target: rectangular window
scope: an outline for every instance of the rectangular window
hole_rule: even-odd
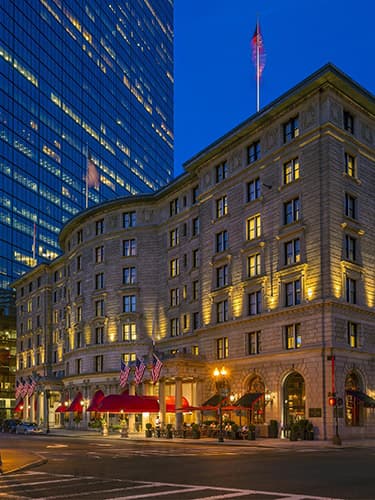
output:
[[[127,364],[130,362],[135,362],[136,360],[136,353],[123,353],[122,355],[122,359],[126,365]]]
[[[347,193],[345,193],[345,215],[353,219],[357,219],[357,199],[351,195]]]
[[[228,169],[227,162],[225,161],[215,167],[216,181],[216,183],[220,182],[228,177]]]
[[[344,127],[345,130],[352,134],[354,134],[354,119],[353,115],[349,112],[348,111],[344,111],[343,115]]]
[[[199,296],[199,282],[198,280],[194,280],[192,284],[192,294],[193,300],[198,300]]]
[[[172,230],[171,230],[169,234],[169,241],[170,247],[174,247],[178,245],[179,243],[179,230],[180,229],[176,228]]]
[[[128,257],[137,255],[137,248],[136,239],[126,239],[128,240],[123,240],[123,256]]]
[[[248,295],[248,307],[249,315],[256,315],[261,313],[262,311],[262,296],[261,291],[255,291],[257,292],[253,292]]]
[[[288,265],[299,263],[301,259],[300,246],[300,240],[301,239],[297,238],[292,240],[285,243],[284,246],[284,255],[285,259],[283,264]]]
[[[345,255],[346,259],[352,261],[356,261],[356,244],[357,242],[356,238],[354,238],[348,235],[345,235]]]
[[[299,178],[300,171],[299,166],[299,162],[298,158],[296,158],[284,163],[283,168],[283,184],[287,184],[291,183]]]
[[[228,249],[228,232],[229,231],[225,230],[218,233],[216,235],[216,252],[222,252]]]
[[[122,326],[122,340],[125,341],[135,341],[137,340],[137,336],[136,323],[124,323]]]
[[[248,257],[247,262],[247,275],[250,279],[251,278],[258,276],[261,274],[261,255],[258,253]]]
[[[299,198],[295,198],[295,199],[289,201],[285,203],[284,204],[284,224],[286,225],[300,220],[300,202]]]
[[[194,249],[192,252],[192,264],[193,268],[198,268],[199,266],[199,249]]]
[[[82,229],[77,231],[77,244],[79,244],[83,242],[83,231]]]
[[[294,324],[290,325],[285,326],[285,343],[286,349],[297,349],[301,347],[302,342],[300,328],[300,324]]]
[[[179,288],[174,288],[170,290],[170,306],[173,307],[178,306],[180,303],[180,292]]]
[[[133,285],[137,282],[136,269],[134,266],[130,266],[132,267],[127,267],[123,268],[123,284],[128,285]]]
[[[172,337],[180,336],[181,332],[180,327],[180,322],[179,318],[172,318],[170,321],[170,333]]]
[[[254,141],[247,149],[247,163],[250,164],[258,160],[261,156],[260,141]]]
[[[100,235],[103,234],[104,230],[104,219],[101,219],[95,222],[95,233],[96,235]]]
[[[95,330],[95,343],[98,344],[103,344],[104,342],[104,327],[96,327]]]
[[[200,231],[200,220],[197,216],[196,218],[193,218],[192,223],[192,235],[195,236],[199,235]]]
[[[216,339],[216,347],[217,359],[224,359],[228,358],[229,352],[229,346],[228,339],[227,337],[224,337]]]
[[[179,267],[179,259],[177,258],[170,260],[170,277],[174,277],[178,276],[180,271]]]
[[[356,177],[356,164],[355,157],[349,154],[350,153],[345,153],[345,172],[348,176],[352,177]]]
[[[216,268],[216,285],[218,288],[223,287],[228,285],[228,266],[227,264]]]
[[[283,137],[284,143],[287,143],[299,136],[299,130],[298,117],[292,117],[288,122],[284,123],[283,128]]]
[[[82,270],[82,255],[78,255],[76,258],[76,268],[77,272],[81,270]]]
[[[358,324],[352,322],[348,322],[348,343],[351,348],[355,348],[358,347]]]
[[[288,307],[300,304],[301,302],[301,281],[302,280],[298,279],[296,280],[285,284],[285,306]]]
[[[100,300],[95,301],[95,315],[98,317],[103,317],[104,315],[104,299],[100,299]]]
[[[134,295],[126,295],[124,296],[123,297],[123,312],[128,313],[136,312],[136,296]]]
[[[136,226],[136,212],[134,211],[130,211],[128,212],[124,212],[123,215],[123,228],[131,228]]]
[[[248,240],[252,240],[260,237],[261,235],[261,217],[258,213],[258,215],[253,216],[247,220],[247,238]]]
[[[82,320],[82,306],[78,306],[76,312],[76,322],[81,322]]]
[[[248,355],[255,355],[260,353],[261,349],[261,345],[260,341],[261,333],[260,331],[254,331],[256,332],[251,332],[247,334],[247,338],[248,342],[247,341],[248,347]]]
[[[356,280],[353,279],[347,276],[346,279],[346,301],[352,304],[356,304],[357,302],[357,289],[356,291],[357,285]]]
[[[199,188],[198,186],[194,186],[192,189],[191,193],[192,205],[195,205],[197,203],[198,199],[199,192]]]
[[[261,183],[259,178],[256,178],[247,183],[247,202],[254,201],[260,197],[261,195]]]
[[[170,202],[170,216],[173,216],[178,214],[179,212],[179,202],[178,197]]]
[[[225,195],[216,200],[216,218],[220,218],[227,214],[228,213],[228,209],[227,196]]]
[[[78,359],[76,359],[76,374],[81,374],[82,372],[82,359],[80,358]]]
[[[104,259],[104,246],[100,246],[95,248],[95,264],[102,263]]]
[[[96,355],[94,359],[95,368],[95,372],[103,372],[103,355]]]
[[[192,315],[192,324],[193,330],[194,330],[198,329],[200,325],[199,316],[199,312],[193,312]]]
[[[221,301],[216,304],[216,311],[217,323],[220,323],[228,321],[228,300],[226,299]]]
[[[95,288],[96,290],[105,288],[104,287],[104,273],[97,273],[95,276]]]

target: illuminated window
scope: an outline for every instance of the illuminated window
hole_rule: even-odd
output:
[[[247,149],[247,163],[250,164],[258,160],[261,156],[260,141],[254,141]]]
[[[349,322],[348,323],[348,343],[350,347],[354,348],[358,347],[358,332],[359,328],[357,323]]]
[[[94,358],[95,372],[99,373],[104,371],[103,370],[104,364],[103,355],[96,355]]]
[[[123,226],[125,229],[133,227],[137,226],[136,225],[136,212],[134,211],[131,211],[123,213]]]
[[[170,333],[171,337],[175,337],[180,335],[181,333],[180,326],[180,322],[179,318],[172,318],[170,321]]]
[[[228,213],[228,209],[227,196],[225,195],[216,200],[216,217],[218,218],[222,217]]]
[[[216,183],[220,182],[228,177],[228,166],[226,161],[225,161],[215,167],[215,171],[216,177],[215,175],[216,181]]]
[[[352,261],[356,261],[356,248],[357,240],[351,236],[347,235],[345,235],[345,255],[346,259]]]
[[[345,215],[353,219],[357,219],[357,199],[353,196],[348,193],[345,193]]]
[[[285,332],[285,345],[286,349],[297,349],[301,347],[302,341],[300,324],[298,322],[297,324],[287,325],[284,330]]]
[[[346,301],[352,304],[356,304],[357,302],[357,284],[356,280],[346,276],[346,281],[345,279],[346,286],[345,290],[346,294]]]
[[[221,266],[216,269],[216,287],[221,288],[219,287],[227,286],[228,284],[228,265],[226,264],[222,266]]]
[[[248,277],[251,278],[258,276],[261,274],[261,255],[258,253],[248,257],[247,261]]]
[[[260,179],[256,178],[247,183],[247,202],[254,201],[260,197],[261,195],[261,186]]]
[[[170,306],[173,307],[179,305],[180,301],[180,293],[179,288],[174,288],[170,290]]]
[[[288,265],[294,264],[300,262],[301,257],[300,248],[300,239],[296,238],[285,243],[284,246],[284,255],[285,259],[283,264]]]
[[[248,294],[248,314],[251,315],[257,315],[261,313],[262,311],[262,295],[261,291],[256,291]]]
[[[299,198],[295,198],[295,199],[289,201],[285,203],[284,204],[284,224],[286,225],[300,220],[300,202]]]
[[[136,312],[136,296],[134,295],[126,295],[124,296],[123,297],[123,312],[128,313]]]
[[[296,180],[299,179],[300,173],[299,162],[298,158],[296,158],[284,163],[283,168],[283,184],[287,184],[291,183]]]
[[[284,123],[283,128],[283,137],[284,143],[290,142],[293,139],[299,136],[299,130],[298,117],[293,117],[295,118],[291,118],[288,122]]]
[[[258,215],[253,216],[247,220],[247,238],[248,240],[252,240],[261,236],[261,217],[258,213]]]
[[[344,111],[343,115],[344,127],[345,130],[352,134],[354,134],[354,119],[353,115],[349,112],[348,111]]]
[[[356,177],[356,164],[355,157],[349,154],[350,153],[345,153],[345,172],[348,176],[352,177]]]
[[[224,359],[228,358],[229,352],[229,346],[228,337],[224,337],[216,339],[216,353],[217,359]]]
[[[169,232],[170,247],[174,247],[178,245],[179,243],[179,229],[177,228],[174,229]]]
[[[127,267],[123,268],[123,284],[127,285],[131,285],[135,284],[137,279],[136,274],[136,268],[133,266],[129,267]]]
[[[179,259],[177,258],[170,260],[170,277],[174,277],[178,276],[180,271],[179,267]]]
[[[199,355],[199,346],[195,345],[193,345],[191,349],[192,355],[197,356]]]
[[[285,284],[285,306],[288,307],[300,304],[301,302],[301,281],[302,280],[299,279],[292,281]]]
[[[248,355],[255,355],[260,353],[261,349],[261,332],[259,331],[254,331],[256,332],[251,332],[247,334],[247,339]]]
[[[137,339],[137,334],[136,323],[124,323],[122,326],[122,337],[123,341],[136,341]]]
[[[137,248],[136,239],[129,239],[127,240],[123,240],[123,256],[127,257],[131,256],[135,256],[137,253]]]
[[[229,231],[225,230],[218,233],[216,235],[216,252],[222,252],[228,249],[228,232]]]
[[[229,317],[228,308],[228,300],[226,299],[216,303],[216,317],[217,323],[220,323],[228,321]]]

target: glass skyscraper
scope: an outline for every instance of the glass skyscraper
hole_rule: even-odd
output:
[[[173,178],[173,0],[0,0],[0,290],[9,290],[11,282],[41,261],[53,259],[59,255],[58,236],[61,225],[85,207],[116,197],[157,190]]]

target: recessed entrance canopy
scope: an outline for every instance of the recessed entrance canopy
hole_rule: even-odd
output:
[[[234,403],[234,406],[237,406],[247,408],[252,408],[252,406],[265,394],[261,393],[246,393],[239,399]]]

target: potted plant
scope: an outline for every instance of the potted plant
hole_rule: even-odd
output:
[[[300,425],[297,423],[292,423],[290,427],[290,432],[289,439],[292,441],[296,441],[299,439],[300,435]]]
[[[146,438],[151,438],[152,436],[152,424],[150,423],[146,423],[146,429],[145,434]]]
[[[248,427],[248,440],[255,440],[256,436],[255,435],[256,428],[255,425],[251,424]]]
[[[166,433],[166,437],[170,439],[173,438],[173,427],[171,423],[168,423],[166,426],[167,431]]]
[[[102,434],[104,436],[108,436],[108,425],[106,420],[104,417],[100,419],[100,422]]]
[[[199,439],[200,437],[200,428],[198,424],[194,423],[193,425],[192,423],[192,437],[195,439]]]
[[[268,429],[268,437],[271,438],[277,438],[278,436],[278,424],[277,420],[270,420],[269,426]]]

